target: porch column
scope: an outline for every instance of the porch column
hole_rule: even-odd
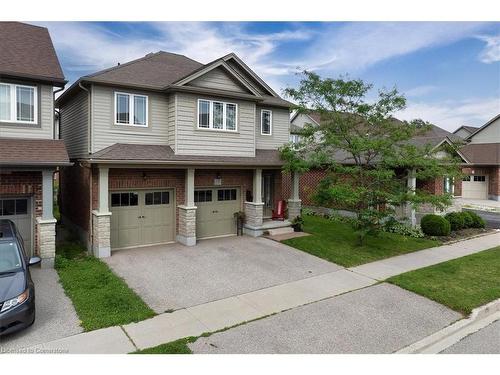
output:
[[[37,217],[37,230],[39,254],[42,260],[41,264],[42,268],[53,268],[54,264],[55,250],[56,220],[53,215],[53,176],[54,170],[42,170],[42,217]]]
[[[253,171],[253,202],[245,202],[244,208],[245,210],[245,222],[244,233],[256,237],[262,235],[263,214],[264,204],[262,201],[262,169],[258,168]]]
[[[301,201],[299,193],[299,186],[300,176],[298,172],[292,172],[291,179],[292,179],[291,184],[291,197],[288,201],[288,219],[292,221],[295,217],[300,216],[301,212]]]
[[[414,195],[416,190],[416,173],[415,169],[411,169],[408,173],[407,185],[408,189],[412,195]],[[412,227],[416,226],[416,212],[415,210],[410,203],[407,203],[407,212],[408,218]]]
[[[111,213],[109,210],[109,198],[108,200],[109,192],[108,184],[109,176],[109,167],[99,167],[98,180],[98,189],[99,203],[98,210],[92,210],[92,245],[93,255],[98,258],[102,258],[111,256],[110,237],[110,223]]]
[[[185,205],[178,205],[179,213],[179,228],[178,230],[177,241],[187,246],[194,246],[196,243],[196,208],[194,201],[194,186],[195,168],[190,168],[186,169],[185,178]]]

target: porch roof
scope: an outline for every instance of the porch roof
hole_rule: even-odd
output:
[[[63,140],[40,139],[0,138],[0,166],[58,166],[71,165]]]

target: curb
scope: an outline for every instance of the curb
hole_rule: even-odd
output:
[[[395,352],[397,354],[436,354],[455,344],[465,337],[482,329],[495,321],[500,319],[500,298],[483,306],[477,308],[473,310],[469,317],[460,320],[425,338]]]

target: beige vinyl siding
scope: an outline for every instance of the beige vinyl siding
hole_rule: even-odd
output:
[[[470,143],[474,144],[489,143],[500,143],[500,119],[497,119],[475,135],[470,138]]]
[[[293,121],[292,124],[301,128],[303,128],[306,124],[310,124],[315,125],[315,123],[310,117],[306,115],[301,113],[296,116]]]
[[[289,136],[290,118],[289,111],[286,109],[269,107],[258,107],[256,109],[256,149],[276,149],[289,142]],[[270,110],[272,113],[272,135],[261,135],[261,110]]]
[[[64,103],[59,109],[60,113],[60,137],[64,140],[70,159],[85,157],[88,153],[88,112],[89,108],[88,103],[88,93],[82,90],[72,98]]]
[[[457,136],[464,138],[464,139],[468,137],[471,133],[470,133],[464,129],[461,129],[455,133],[453,133]]]
[[[96,85],[92,85],[92,153],[97,152],[116,143],[141,144],[169,144],[168,119],[168,97],[160,93],[148,92],[102,86]],[[124,125],[115,125],[114,112],[114,92],[148,95],[148,127]]]
[[[174,150],[175,146],[175,125],[176,121],[175,100],[175,94],[173,94],[168,97],[168,120],[167,118],[168,126],[168,143]]]
[[[27,83],[25,84],[39,87],[38,93],[39,97],[38,102],[39,106],[38,110],[40,123],[35,125],[17,124],[4,124],[0,123],[0,137],[13,137],[35,139],[53,139],[54,121],[54,108],[53,87],[49,85],[39,85]]]
[[[258,82],[252,77],[233,60],[230,60],[227,62],[229,66],[248,82],[261,94],[264,95],[269,95],[272,94],[266,91],[262,86],[259,82]]]
[[[242,93],[249,93],[249,90],[245,88],[242,84],[232,77],[222,68],[216,68],[199,77],[188,83],[189,86],[193,86],[198,87],[214,89],[230,91]]]
[[[242,156],[253,157],[255,153],[255,103],[231,99],[218,99],[190,94],[177,93],[177,126],[176,137],[177,153],[185,155],[208,155],[231,156]],[[238,106],[237,132],[232,132],[197,129],[197,103],[198,99],[217,100],[221,100],[237,104]]]

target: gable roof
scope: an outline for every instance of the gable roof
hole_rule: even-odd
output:
[[[479,144],[468,144],[459,149],[470,163],[477,165],[500,165],[500,143],[483,143]]]
[[[16,78],[24,78],[53,83],[58,86],[64,86],[66,82],[50,36],[47,28],[27,24],[18,22],[0,22],[0,76],[6,76]]]
[[[231,59],[240,61],[235,54],[230,54],[215,60],[207,64],[202,64],[183,55],[162,51],[151,53],[141,58],[106,69],[80,78],[67,90],[57,98],[56,104],[60,105],[80,89],[80,83],[90,82],[164,92],[173,91],[182,91],[195,92],[223,96],[230,95],[260,102],[264,105],[285,107],[289,108],[291,103],[281,98],[264,83],[260,78],[241,62],[240,66],[259,82],[271,95],[261,95],[250,82],[235,71],[227,62]],[[221,66],[239,83],[249,90],[248,94],[203,88],[186,86],[185,84],[209,71]]]
[[[466,138],[467,139],[469,140],[470,139],[477,134],[486,128],[493,123],[498,119],[500,119],[500,114],[498,114],[487,122],[482,126],[476,129],[476,131],[475,131]]]
[[[464,126],[461,126],[454,131],[453,134],[455,134],[461,130],[463,129],[464,130],[470,134],[472,134],[474,132],[478,129],[478,127],[468,126],[462,125]]]

